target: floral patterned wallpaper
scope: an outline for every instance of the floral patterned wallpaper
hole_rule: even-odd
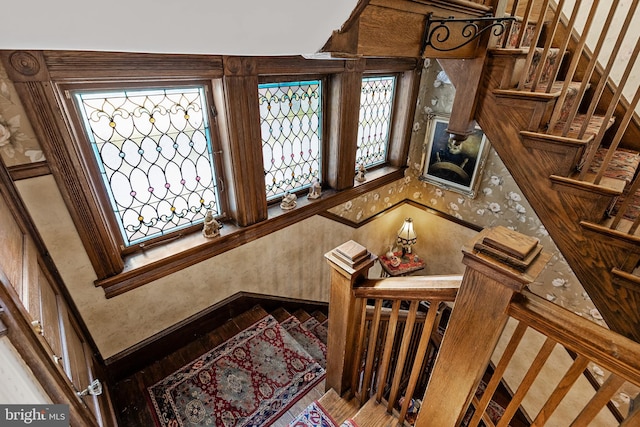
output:
[[[409,167],[404,178],[379,189],[333,208],[330,212],[355,222],[361,222],[405,199],[409,199],[467,222],[483,227],[504,226],[539,239],[545,250],[553,254],[552,258],[538,280],[529,287],[533,292],[584,317],[604,326],[601,316],[569,267],[528,202],[524,198],[520,190],[496,152],[490,149],[478,189],[478,195],[472,199],[456,192],[441,188],[420,180],[425,138],[430,119],[434,116],[447,116],[451,111],[455,90],[435,60],[425,60],[414,122],[408,161]]]
[[[602,326],[606,326],[600,314],[584,290],[560,252],[495,151],[490,149],[476,197],[472,198],[441,188],[420,180],[425,136],[430,119],[435,115],[444,116],[450,114],[455,90],[443,73],[437,61],[426,60],[422,71],[421,84],[414,121],[407,170],[404,178],[331,209],[332,213],[358,223],[367,219],[403,200],[409,199],[467,222],[484,227],[504,226],[524,234],[537,237],[546,251],[552,253],[551,259],[536,281],[529,286],[532,292]],[[637,396],[639,389],[627,383],[611,401],[625,414],[628,409],[631,396]],[[602,384],[609,374],[592,362],[589,367],[596,380]]]
[[[12,166],[42,161],[45,160],[40,146],[28,121],[23,107],[16,92],[13,84],[8,78],[5,70],[0,63],[0,155],[7,166]]]

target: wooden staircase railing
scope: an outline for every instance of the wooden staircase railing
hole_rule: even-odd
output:
[[[400,400],[399,417],[403,421],[406,417],[410,402],[417,388],[426,387],[426,375],[436,353],[438,337],[438,329],[444,301],[453,301],[456,288],[462,277],[430,277],[422,282],[428,282],[421,292],[408,296],[402,289],[403,282],[416,281],[411,279],[401,278],[393,282],[367,280],[353,290],[356,298],[374,305],[371,318],[363,313],[359,327],[359,335],[355,347],[356,361],[364,362],[361,369],[354,370],[351,380],[351,390],[362,404],[372,396],[379,402],[384,399],[387,403],[387,411],[392,412]],[[382,307],[385,302],[392,306],[388,322],[382,319]],[[381,287],[394,294],[393,298],[375,297]],[[400,317],[400,308],[404,304],[410,306],[405,319]]]
[[[486,426],[507,426],[521,405],[534,417],[531,425],[575,426],[613,424],[596,424],[598,418],[611,416],[603,407],[623,390],[633,398],[640,390],[640,344],[602,327],[529,292],[525,288],[545,266],[550,256],[540,251],[523,269],[515,269],[509,259],[531,245],[530,238],[499,227],[482,231],[475,240],[463,249],[463,262],[467,267],[463,277],[413,277],[369,280],[365,276],[375,260],[373,256],[352,265],[330,252],[325,255],[331,267],[331,299],[329,309],[329,337],[326,388],[332,388],[342,395],[354,395],[362,402],[371,399],[386,400],[387,410],[396,413],[400,423],[407,425],[407,410],[420,376],[430,369],[431,373],[414,426],[478,426],[481,420]],[[426,362],[429,356],[429,342],[438,322],[440,302],[454,300],[453,309],[433,366]],[[513,397],[499,418],[486,410],[500,382],[518,376],[522,379],[509,384],[514,391]],[[595,365],[602,369],[603,384],[598,390],[579,397],[573,394],[584,392],[584,385],[579,383],[585,370]],[[619,425],[629,427],[640,423],[640,409],[620,408],[623,419]],[[418,309],[424,299],[429,299],[418,336],[414,334]],[[484,393],[476,393],[491,360],[495,365],[492,377],[483,385]],[[405,354],[411,365],[406,388],[400,388]],[[492,254],[481,249],[488,242],[501,248]],[[537,407],[527,400],[542,393],[544,397]],[[400,320],[402,300],[408,301],[409,307]],[[394,407],[401,397],[404,392],[403,405],[395,412]],[[553,351],[563,346],[575,355],[575,360],[565,351]],[[558,356],[567,364],[558,370]],[[383,308],[384,301],[391,301],[391,309]],[[366,309],[367,301],[373,302],[374,308]],[[531,361],[527,359],[526,352],[535,354]],[[352,322],[341,324],[345,318]]]
[[[599,2],[576,1],[568,10],[564,0],[559,0],[557,4],[543,0],[514,0],[501,9],[524,17],[511,27],[499,46],[489,50],[482,72],[482,78],[474,103],[467,99],[466,104],[475,105],[474,116],[609,327],[622,335],[640,342],[640,277],[634,272],[640,263],[640,177],[632,170],[625,177],[616,166],[618,154],[631,149],[640,153],[640,130],[635,110],[640,100],[639,87],[629,87],[634,66],[640,50],[640,41],[630,37],[629,26],[637,10],[638,0],[629,3],[613,1],[611,10],[598,6]],[[572,27],[581,15],[587,16],[580,34]],[[587,46],[587,38],[600,26],[604,28],[594,42]],[[455,70],[455,62],[441,61],[446,72]],[[614,64],[625,64],[614,79]],[[456,122],[455,104],[450,123]],[[603,9],[602,16],[595,14],[596,8]],[[614,22],[621,22],[619,29],[614,31]],[[468,111],[461,111],[463,118],[467,118]],[[455,86],[457,76],[451,76]],[[622,58],[623,52],[632,56]]]

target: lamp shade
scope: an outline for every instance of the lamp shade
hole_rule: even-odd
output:
[[[398,231],[397,236],[397,242],[403,246],[410,246],[416,244],[417,236],[415,232],[413,227],[413,223],[411,218],[406,218],[402,226]]]

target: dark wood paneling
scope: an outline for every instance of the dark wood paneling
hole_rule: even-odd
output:
[[[324,156],[324,168],[327,172],[326,177],[329,186],[336,190],[342,190],[352,187],[354,183],[356,156],[358,129],[354,124],[358,123],[362,82],[362,75],[364,67],[364,61],[351,61],[346,63],[343,72],[332,76],[329,83],[329,101],[327,107],[329,120],[327,121],[328,129],[327,155]]]
[[[43,53],[51,79],[59,82],[67,80],[79,81],[112,80],[143,80],[151,78],[156,80],[170,78],[188,79],[201,78],[218,78],[222,76],[222,56],[216,55],[131,53],[119,52],[73,51],[44,51]]]
[[[417,106],[416,101],[420,85],[420,71],[421,67],[403,72],[397,79],[395,101],[392,122],[389,145],[388,160],[390,165],[398,167],[406,166],[410,144],[415,113]],[[422,61],[418,62],[421,66]]]
[[[301,308],[310,313],[317,310],[327,313],[328,303],[280,297],[244,292],[240,292],[202,311],[110,358],[105,360],[107,372],[113,384],[126,377],[187,345],[222,325],[228,320],[241,314],[258,305],[269,312],[281,307],[291,312]]]
[[[218,123],[221,131],[227,181],[227,195],[230,207],[230,215],[234,222],[240,226],[246,226],[254,224],[267,218],[267,202],[265,196],[265,184],[263,172],[262,148],[260,130],[260,117],[259,106],[257,102],[258,80],[255,58],[239,57],[224,57],[225,73],[222,91],[216,91],[217,103],[221,105]]]

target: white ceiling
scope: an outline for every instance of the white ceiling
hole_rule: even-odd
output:
[[[357,0],[225,0],[108,0],[99,2],[88,0],[10,0],[0,7],[3,18],[0,23],[0,49],[57,49],[141,52],[252,55],[287,55],[316,53],[328,39],[333,31],[340,28],[357,4]]]

